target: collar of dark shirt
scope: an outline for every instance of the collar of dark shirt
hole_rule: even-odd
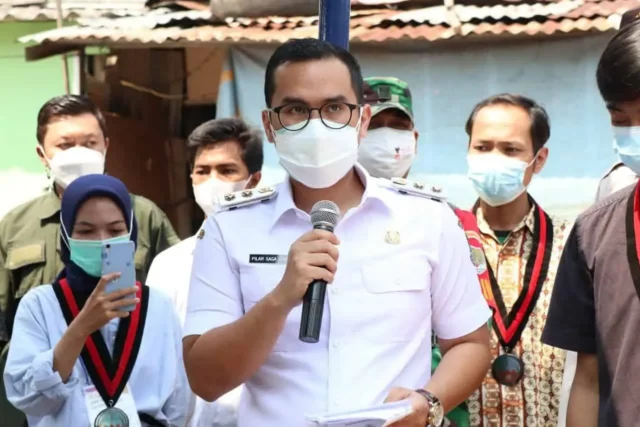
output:
[[[40,205],[38,208],[39,214],[41,220],[46,220],[50,219],[55,216],[59,215],[61,207],[61,201],[60,199],[53,189],[49,189],[41,198]]]

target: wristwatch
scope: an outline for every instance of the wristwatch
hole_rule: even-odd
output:
[[[427,427],[439,427],[443,425],[445,416],[443,408],[439,400],[436,396],[429,392],[423,389],[414,390],[425,398],[429,404],[429,410],[427,423]]]

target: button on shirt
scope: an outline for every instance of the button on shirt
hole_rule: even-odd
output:
[[[245,384],[239,411],[239,427],[304,426],[304,415],[356,409],[382,402],[393,385],[412,389],[425,386],[431,376],[431,329],[442,339],[455,339],[472,332],[487,323],[490,312],[482,295],[465,236],[455,216],[446,204],[385,188],[358,166],[357,171],[366,189],[360,205],[346,213],[334,231],[340,239],[338,269],[333,285],[329,285],[320,338],[317,344],[302,343],[298,338],[302,305],[291,311],[281,334],[264,364]],[[203,238],[196,243],[184,335],[198,335],[238,320],[279,283],[285,271],[287,254],[293,242],[312,228],[309,215],[295,207],[288,181],[279,185],[276,199],[219,214],[206,220]]]

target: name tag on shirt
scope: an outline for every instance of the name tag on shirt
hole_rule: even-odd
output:
[[[267,254],[249,254],[249,264],[286,264],[288,256],[287,255]]]
[[[120,424],[118,419],[106,419],[105,415],[99,416],[107,407],[94,385],[84,387],[84,394],[85,404],[89,419],[88,427],[101,427],[105,426],[122,427],[142,427],[133,397],[126,385],[114,407],[124,412],[128,419],[128,424]],[[95,423],[100,416],[100,424]]]

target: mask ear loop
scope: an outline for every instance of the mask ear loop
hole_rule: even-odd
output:
[[[363,108],[360,104],[358,107],[359,111],[358,121],[355,127],[356,133],[359,134],[362,122]]]
[[[134,212],[132,208],[131,212],[129,226],[128,234],[130,241],[131,239],[131,235],[133,226]]]
[[[541,148],[535,153],[534,157],[530,163],[528,163],[526,169],[533,165],[534,165],[538,158],[538,156],[542,148]],[[535,166],[533,172],[535,174],[536,174],[535,170]]]
[[[62,239],[65,245],[69,251],[71,250],[68,242],[70,238],[70,237],[67,231],[62,218],[62,212],[60,215],[60,222],[62,231],[64,235],[64,238]]]

